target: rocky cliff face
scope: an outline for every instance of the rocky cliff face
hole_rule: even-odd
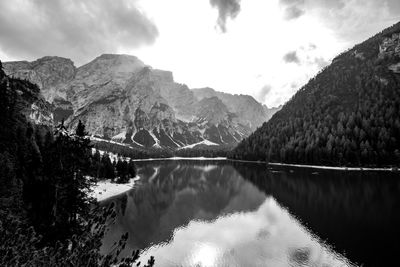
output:
[[[194,89],[192,90],[196,98],[199,100],[206,98],[215,97],[219,98],[227,107],[230,112],[236,114],[238,122],[254,130],[258,127],[264,122],[271,118],[272,116],[277,110],[273,109],[269,109],[258,102],[252,97],[248,95],[234,95],[226,93],[216,91],[211,88],[201,88],[199,89]]]
[[[22,114],[29,120],[37,124],[47,125],[49,126],[53,125],[53,108],[43,97],[40,93],[40,89],[35,85],[27,81],[13,78],[6,75],[7,74],[3,71],[1,61],[0,63],[0,84],[4,85],[4,92],[1,92],[7,97],[13,98],[15,105],[15,109]]]
[[[235,145],[264,121],[265,113],[261,105],[251,97],[242,95],[238,96],[220,93],[209,88],[210,94],[200,94],[200,90],[190,90],[186,85],[175,83],[172,72],[153,69],[134,56],[104,54],[77,69],[71,60],[58,57],[45,57],[32,62],[10,62],[4,63],[5,72],[10,75],[28,80],[38,85],[45,99],[53,105],[54,120],[57,122],[66,118],[66,123],[73,129],[80,119],[84,122],[90,134],[110,141],[121,142],[140,147],[155,147],[182,148],[208,140],[211,144]],[[33,106],[31,110],[39,110]]]
[[[58,57],[44,57],[32,62],[23,61],[11,62],[7,62],[3,64],[4,70],[9,76],[22,79],[26,79],[35,84],[40,88],[42,94],[46,101],[53,102],[54,98],[59,97],[65,98],[66,96],[64,86],[74,78],[76,71],[76,69],[72,61],[69,59]]]

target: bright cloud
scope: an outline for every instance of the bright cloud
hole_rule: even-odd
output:
[[[32,59],[50,54],[69,57],[79,65],[103,53],[124,53],[136,55],[152,67],[174,71],[175,81],[187,84],[190,88],[209,87],[225,92],[251,95],[269,106],[276,106],[285,102],[336,55],[400,20],[400,2],[396,0],[227,0],[152,0],[80,1],[15,0],[1,2],[0,7],[0,56],[1,60]]]

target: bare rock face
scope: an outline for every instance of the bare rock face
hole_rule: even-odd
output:
[[[0,63],[0,83],[5,85],[5,94],[11,95],[15,94],[15,98],[13,98],[15,105],[15,109],[21,112],[26,118],[34,123],[42,125],[53,126],[53,119],[52,106],[46,101],[40,93],[40,89],[35,85],[25,80],[13,79],[6,75],[7,74],[3,71],[1,61]]]
[[[189,122],[193,120],[193,116],[195,111],[195,107],[197,100],[191,90],[187,86],[183,84],[179,84],[174,82],[172,72],[159,70],[153,70],[154,77],[157,77],[155,82],[156,90],[169,104],[175,111],[177,118],[183,121]]]
[[[211,88],[202,88],[198,89],[194,89],[192,90],[195,96],[199,101],[205,98],[216,97],[220,99],[226,106],[231,113],[236,113],[238,122],[254,130],[271,117],[273,112],[266,111],[263,106],[252,97],[248,95],[234,95],[226,93],[216,91]]]
[[[115,55],[105,54],[98,57],[92,61],[78,68],[75,76],[73,80],[67,84],[68,96],[65,98],[73,103],[75,111],[78,111],[85,107],[91,103],[115,96],[122,92],[133,73],[137,72],[145,67],[144,63],[135,57],[126,55]]]
[[[204,131],[204,135],[206,139],[218,144],[226,144],[231,145],[235,144],[251,133],[251,129],[246,125],[241,124],[238,120],[238,116],[234,113],[230,112],[226,105],[216,96],[208,98],[204,98],[197,103],[196,108],[196,120],[197,124],[203,126],[202,129]]]
[[[71,60],[57,57],[45,57],[32,62],[9,62],[4,64],[6,73],[25,79],[37,84],[46,100],[52,103],[55,123],[65,118],[67,126],[74,128],[80,119],[84,122],[89,133],[100,138],[129,144],[133,146],[163,148],[180,148],[208,140],[212,143],[224,145],[234,145],[250,134],[252,129],[258,126],[265,117],[264,108],[250,96],[222,94],[211,89],[204,93],[199,90],[190,90],[187,86],[174,81],[172,72],[153,69],[134,56],[105,54],[76,69]]]
[[[52,102],[55,97],[61,97],[65,98],[66,93],[64,89],[64,85],[71,81],[75,75],[76,69],[73,63],[70,59],[59,57],[53,57],[47,56],[32,62],[23,61],[15,62],[7,62],[3,64],[4,69],[7,75],[18,78],[28,80],[37,85],[40,89],[42,94],[47,101]]]

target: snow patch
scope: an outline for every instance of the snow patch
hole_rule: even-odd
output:
[[[111,161],[113,161],[117,162],[119,160],[130,161],[131,158],[127,157],[119,156],[116,154],[111,152],[107,152],[102,150],[99,150],[95,148],[92,148],[92,152],[93,154],[97,151],[95,150],[99,151],[100,155],[103,156],[105,152],[106,153],[107,153]]]
[[[97,182],[97,183],[92,189],[91,196],[93,197],[99,202],[109,198],[123,193],[133,188],[135,184],[140,178],[141,177],[137,176],[133,178],[127,183],[125,184],[119,184],[111,182],[111,180],[106,180]]]
[[[203,129],[199,129],[199,133],[200,132],[203,137],[206,130],[206,128],[201,128]]]
[[[178,147],[178,151],[179,149],[183,149],[192,148],[198,145],[216,146],[219,146],[219,144],[212,142],[206,139],[203,140],[203,141],[189,145],[179,148]]]
[[[110,140],[99,138],[92,135],[93,136],[88,137],[91,138],[89,139],[94,141],[105,142],[115,144],[127,147],[131,147],[127,144],[123,143]]]
[[[112,140],[125,140],[126,136],[126,132],[121,132],[121,133],[112,137]]]
[[[156,143],[152,146],[156,148],[161,148],[160,144],[160,140],[154,135],[153,131],[148,131],[148,132],[155,142]]]
[[[106,139],[96,137],[92,135],[93,136],[89,136],[90,140],[96,141],[109,143],[123,146],[131,148],[132,147],[128,144]],[[132,142],[137,145],[143,147],[143,145],[133,140],[133,138],[132,137]],[[117,136],[122,135],[122,133],[116,136],[112,137],[112,139],[116,139]]]
[[[173,137],[168,134],[165,135],[179,148],[183,146],[175,141],[173,138],[171,138]]]

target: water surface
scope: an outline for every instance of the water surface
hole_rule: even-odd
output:
[[[225,161],[154,161],[137,163],[138,172],[141,179],[134,189],[106,201],[116,203],[118,217],[104,238],[102,250],[106,253],[124,232],[129,232],[128,246],[122,254],[128,255],[132,249],[141,249],[143,262],[152,254],[156,260],[156,266],[357,266],[387,266],[396,259],[399,252],[400,226],[400,182],[398,174],[382,172],[349,172],[279,167],[269,168],[263,164],[247,163],[232,163]]]

